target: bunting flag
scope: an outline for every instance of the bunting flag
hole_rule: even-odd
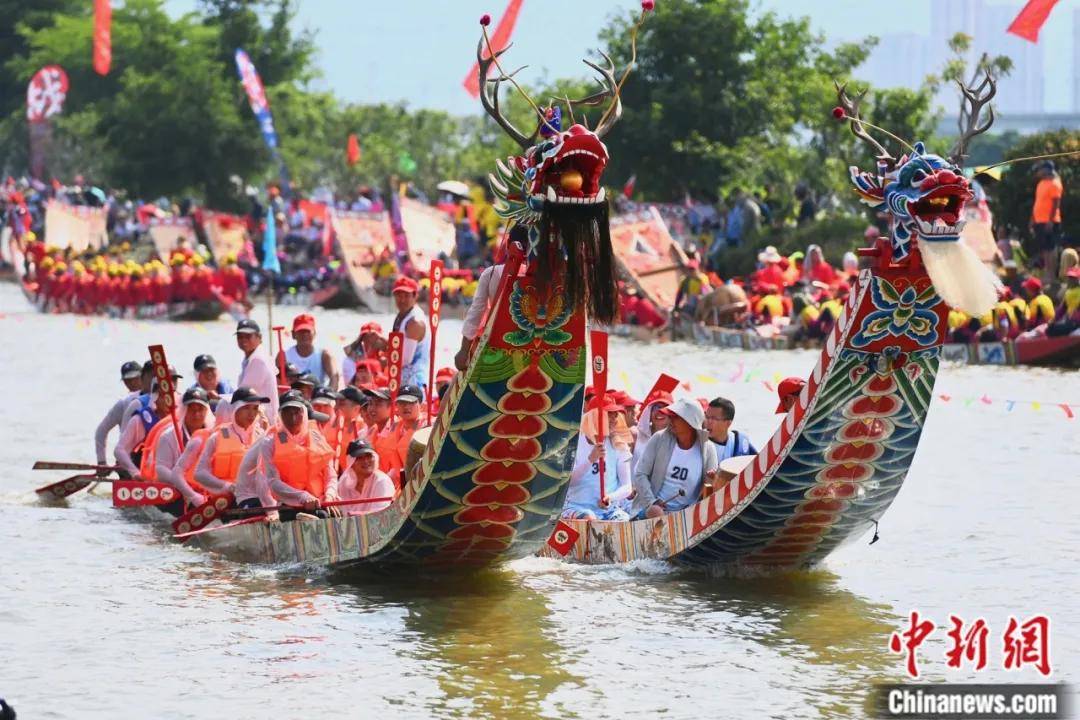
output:
[[[93,65],[94,71],[103,76],[108,74],[111,64],[111,8],[109,0],[95,0],[94,7]]]
[[[509,44],[523,0],[510,0],[491,37],[491,47],[497,52],[506,48]],[[475,99],[479,98],[480,91],[479,70],[479,63],[474,63],[463,82],[466,91]],[[483,52],[484,57],[489,56],[486,47]]]
[[[348,137],[346,151],[346,161],[349,166],[353,166],[357,164],[362,156],[358,139],[355,133],[351,133]]]
[[[1033,43],[1037,43],[1039,33],[1058,0],[1029,0],[1007,29],[1007,32],[1016,35]]]

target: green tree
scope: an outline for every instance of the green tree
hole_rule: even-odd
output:
[[[23,0],[0,0],[0,18],[3,18],[4,29],[0,31],[0,117],[6,117],[18,109],[25,107],[26,86],[31,76],[5,71],[3,64],[6,60],[25,54],[28,48],[26,40],[27,36],[51,24],[57,13],[71,15],[89,12],[93,4],[80,0],[34,0],[30,2]]]
[[[1035,170],[1041,160],[1012,163],[1002,175],[1002,181],[993,185],[989,188],[996,224],[1011,238],[1031,240],[1031,232],[1029,227],[1035,188],[1037,181]],[[1064,129],[1031,135],[1022,139],[1006,152],[1006,159],[1011,159],[1067,152],[1080,153],[1080,132]],[[1063,229],[1066,236],[1075,239],[1080,237],[1080,195],[1075,190],[1080,187],[1080,154],[1069,157],[1055,158],[1054,161],[1065,188],[1062,204]]]

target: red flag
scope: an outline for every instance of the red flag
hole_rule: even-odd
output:
[[[359,162],[361,156],[361,152],[357,136],[353,134],[348,135],[346,158],[348,165],[352,166]]]
[[[523,0],[510,0],[494,32],[490,37],[492,47],[497,53],[508,46]],[[473,98],[478,98],[480,93],[479,64],[475,62],[463,82],[464,87]],[[486,47],[483,55],[488,56]]]
[[[570,552],[581,534],[574,528],[565,522],[560,520],[557,523],[550,537],[547,542],[552,548],[562,556],[566,556]]]
[[[623,187],[622,192],[625,198],[631,199],[633,194],[636,181],[636,173],[627,180]]]
[[[111,9],[109,0],[95,0],[94,6],[95,10],[93,45],[93,66],[95,71],[103,76],[108,74],[111,64]]]
[[[1037,43],[1039,33],[1053,8],[1059,0],[1029,0],[1007,29],[1007,32],[1016,35],[1033,43]]]

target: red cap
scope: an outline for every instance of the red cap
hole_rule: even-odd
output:
[[[375,322],[368,322],[361,327],[360,334],[362,336],[369,333],[373,333],[381,336],[383,332],[380,324]]]
[[[456,370],[452,368],[448,367],[444,367],[439,369],[436,373],[436,382],[440,382],[443,380],[449,380],[453,378],[456,374]]]
[[[627,392],[620,390],[610,393],[613,398],[624,408],[633,407],[640,404],[641,402],[631,397]]]
[[[300,330],[315,330],[315,318],[309,314],[305,313],[299,315],[293,320],[292,331],[294,333]]]
[[[789,377],[782,380],[779,384],[777,392],[780,399],[776,413],[785,413],[788,411],[784,406],[783,401],[786,397],[800,393],[806,382],[802,378],[794,377]]]
[[[356,361],[356,368],[364,367],[368,368],[373,374],[375,374],[381,371],[381,364],[379,360],[375,358],[363,358],[363,359]]]
[[[600,409],[607,412],[621,411],[623,408],[611,394],[604,394],[606,395],[594,397],[587,405],[585,409],[589,410]]]
[[[656,403],[661,403],[665,405],[670,405],[674,403],[674,398],[670,392],[662,391],[646,398],[645,405],[652,405]]]
[[[1022,284],[1023,287],[1031,292],[1037,292],[1042,290],[1042,283],[1037,277],[1031,276],[1024,280]]]
[[[420,290],[417,282],[411,278],[406,276],[398,276],[393,285],[392,290],[393,293],[402,292],[407,292],[415,294]]]

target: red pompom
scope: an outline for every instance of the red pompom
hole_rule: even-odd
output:
[[[480,24],[485,27],[489,26],[491,21],[490,15],[485,13],[481,16],[480,20]]]
[[[655,6],[654,0],[642,0],[641,5],[643,11],[648,12],[653,10]]]
[[[841,120],[845,118],[845,111],[841,106],[837,106],[832,109],[831,113],[833,117],[837,120]]]

